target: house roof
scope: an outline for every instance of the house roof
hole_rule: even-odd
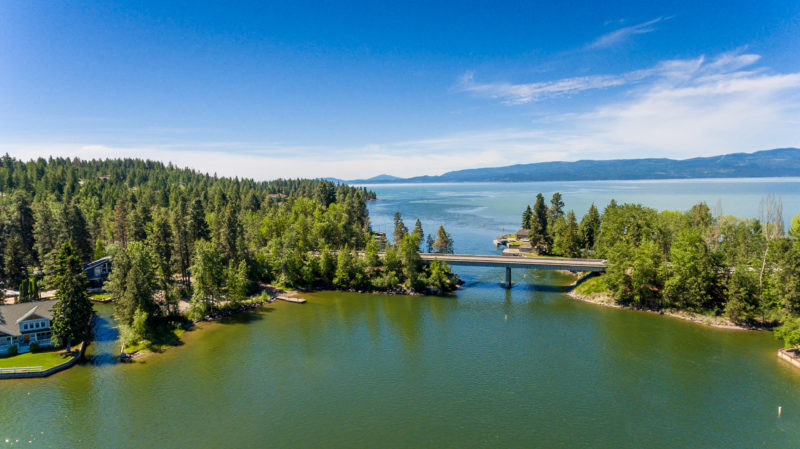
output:
[[[516,235],[530,235],[531,233],[532,232],[528,229],[521,229],[516,232]]]
[[[88,270],[109,262],[110,262],[111,258],[110,256],[106,256],[97,260],[84,264],[83,270]]]
[[[0,333],[12,335],[21,335],[18,323],[33,315],[37,315],[48,319],[52,319],[52,308],[56,301],[50,300],[48,301],[43,301],[29,302],[10,305],[0,305]]]

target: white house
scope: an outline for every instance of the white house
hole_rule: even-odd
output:
[[[56,301],[50,300],[7,305],[0,305],[0,353],[6,353],[11,346],[17,346],[19,353],[29,351],[31,343],[37,343],[40,347],[51,346],[52,333],[51,329],[52,315],[52,308]]]

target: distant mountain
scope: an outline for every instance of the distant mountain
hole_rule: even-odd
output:
[[[381,175],[365,180],[348,181],[352,183],[488,182],[568,181],[581,180],[630,180],[663,179],[763,177],[783,177],[800,176],[800,148],[782,148],[748,153],[736,153],[718,156],[678,160],[663,158],[605,160],[583,160],[572,162],[549,162],[513,165],[501,167],[472,169],[453,171],[437,176],[423,176],[408,178],[399,178],[387,175]]]
[[[346,182],[353,183],[385,183],[402,182],[406,182],[406,179],[386,174],[382,174],[367,179],[348,181]]]

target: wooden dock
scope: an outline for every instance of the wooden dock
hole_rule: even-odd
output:
[[[293,303],[302,304],[306,303],[307,301],[305,298],[289,296],[287,295],[279,295],[275,297],[275,299]]]

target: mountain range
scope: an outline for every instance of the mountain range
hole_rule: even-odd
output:
[[[782,148],[747,153],[735,153],[709,157],[701,157],[681,160],[657,158],[604,160],[582,160],[571,162],[546,162],[514,165],[499,167],[469,169],[453,171],[436,176],[422,176],[403,178],[383,174],[366,179],[343,181],[350,184],[386,183],[507,182],[602,180],[634,180],[657,179],[775,177],[789,177],[800,176],[800,148]]]

